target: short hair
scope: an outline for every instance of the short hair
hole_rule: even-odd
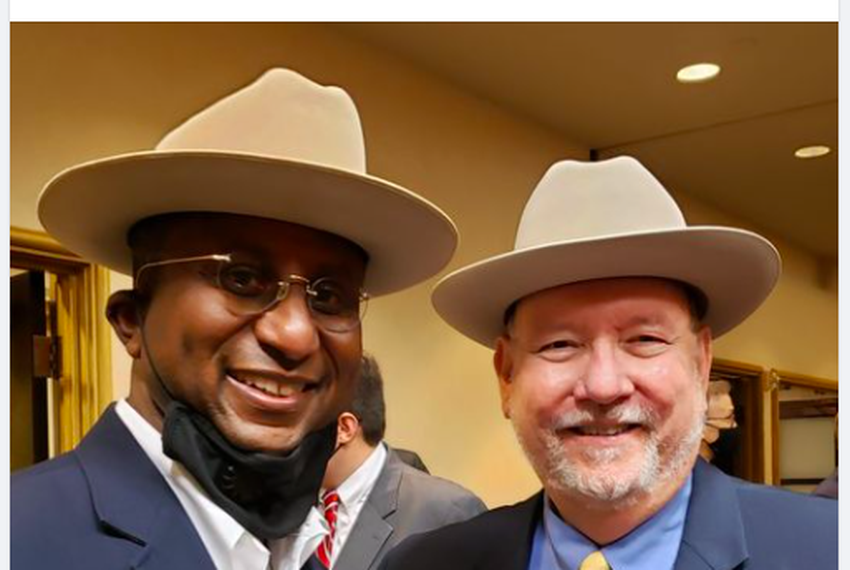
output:
[[[167,241],[170,229],[179,222],[197,214],[180,212],[155,215],[145,218],[135,223],[129,230],[127,236],[127,243],[132,252],[133,260],[133,278],[141,266],[152,261],[157,261]]]
[[[134,279],[143,265],[156,261],[160,261],[170,243],[170,239],[174,229],[179,227],[183,224],[199,220],[209,225],[211,233],[217,231],[216,221],[237,216],[245,218],[260,217],[243,214],[224,212],[192,211],[181,211],[154,215],[143,219],[135,223],[129,230],[127,236],[127,244],[132,253],[133,271]],[[327,234],[349,245],[363,260],[366,265],[369,261],[369,254],[357,243],[345,237],[332,232],[308,226],[300,226],[321,233]],[[269,218],[266,220],[296,226],[297,223]],[[151,280],[148,289],[152,289],[155,279],[146,276],[145,281]]]
[[[355,393],[349,410],[359,421],[365,442],[374,448],[383,440],[386,429],[386,410],[383,392],[383,382],[379,365],[373,356],[364,353],[361,359],[360,374],[355,386]]]
[[[695,332],[700,328],[708,308],[708,300],[705,294],[698,288],[688,283],[674,279],[658,278],[663,279],[680,288],[684,295],[687,301],[692,324],[692,328]],[[508,332],[515,316],[518,306],[524,297],[513,301],[505,311],[503,317],[504,331]]]
[[[155,215],[136,222],[129,230],[127,236],[127,242],[132,254],[133,285],[140,301],[145,304],[150,301],[150,297],[158,282],[158,272],[148,272],[145,279],[145,286],[141,287],[136,279],[139,269],[145,264],[159,260],[167,244],[171,229],[181,221],[199,214],[192,212],[178,212]]]

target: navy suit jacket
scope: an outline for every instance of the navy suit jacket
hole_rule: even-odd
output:
[[[838,568],[837,501],[794,493],[771,487],[751,484],[728,476],[699,459],[694,471],[693,488],[682,540],[674,570],[829,570]],[[384,559],[383,569],[438,569],[527,570],[533,536],[542,512],[543,494],[539,493],[524,502],[494,510],[467,521],[406,539]]]
[[[216,570],[199,536],[175,495],[120,419],[111,406],[74,451],[15,474],[11,477],[11,562],[14,569],[116,570],[129,568],[167,570]]]

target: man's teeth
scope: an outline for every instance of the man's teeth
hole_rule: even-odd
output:
[[[575,428],[576,431],[583,435],[598,436],[614,436],[629,430],[634,426],[628,425],[623,425],[619,426],[604,427],[588,426],[580,426]]]
[[[245,384],[260,390],[271,395],[282,397],[286,397],[291,396],[302,391],[303,386],[290,384],[279,383],[274,381],[260,378],[253,378],[249,379],[242,379]]]

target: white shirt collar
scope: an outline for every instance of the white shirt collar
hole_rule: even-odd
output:
[[[179,463],[166,456],[162,450],[162,435],[151,425],[124,399],[116,404],[115,411],[151,461],[160,472],[180,502],[196,529],[216,567],[237,570],[266,570],[272,560],[271,568],[279,569],[283,568],[262,542],[247,531],[234,519],[211,500],[193,476]]]
[[[359,515],[383,470],[388,454],[385,444],[380,443],[367,458],[336,490],[340,497],[340,502],[337,514],[337,522],[331,557],[331,566],[333,567],[354,526]],[[297,532],[282,539],[273,550],[282,567],[300,569],[317,549],[321,541],[329,532],[329,527],[320,509],[314,508]]]
[[[329,533],[329,528],[320,510],[314,506],[296,533],[272,542],[268,548],[211,500],[195,478],[179,463],[166,456],[162,450],[162,435],[124,400],[119,400],[115,408],[118,415],[150,460],[155,465],[177,497],[196,529],[216,567],[237,570],[283,570],[300,569],[317,548],[323,537]],[[382,471],[388,455],[385,445],[380,443],[354,473],[339,486],[340,503],[332,557],[333,565],[353,528],[358,516]]]
[[[364,502],[374,486],[383,468],[387,455],[387,451],[384,444],[380,442],[365,460],[336,490],[340,497],[340,507],[350,510],[353,506]]]
[[[278,562],[278,568],[295,569],[300,569],[317,549],[322,539],[329,533],[329,529],[321,511],[315,505],[309,512],[307,517],[297,531],[272,544],[273,555]]]
[[[387,450],[384,444],[380,443],[365,460],[337,489],[340,499],[340,504],[337,515],[336,531],[334,537],[334,544],[331,559],[332,568],[348,539],[356,523],[357,519],[383,470],[387,456]]]

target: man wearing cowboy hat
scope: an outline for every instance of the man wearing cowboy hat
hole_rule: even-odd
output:
[[[503,414],[511,420],[519,441],[544,489],[528,500],[404,542],[387,558],[387,569],[441,568],[627,570],[837,568],[837,511],[835,503],[740,481],[724,474],[697,458],[704,421],[713,339],[735,327],[763,302],[779,277],[780,259],[774,247],[759,235],[738,229],[687,226],[678,208],[661,184],[635,159],[623,157],[597,163],[559,162],[547,172],[528,202],[520,223],[514,250],[447,275],[432,295],[436,309],[453,327],[479,343],[495,348],[494,364],[499,381]]]
[[[342,89],[318,85],[291,71],[275,69],[196,115],[165,137],[155,150],[97,160],[65,170],[49,182],[39,198],[39,216],[46,229],[62,243],[85,258],[134,276],[134,290],[114,293],[107,308],[108,318],[133,360],[130,397],[111,406],[74,451],[12,477],[12,565],[17,568],[232,568],[281,569],[287,564],[275,549],[281,538],[297,530],[316,501],[326,464],[334,449],[337,415],[350,401],[361,358],[361,321],[367,298],[400,290],[432,276],[448,262],[457,241],[452,221],[436,207],[410,191],[366,174],[362,133],[355,105]]]

